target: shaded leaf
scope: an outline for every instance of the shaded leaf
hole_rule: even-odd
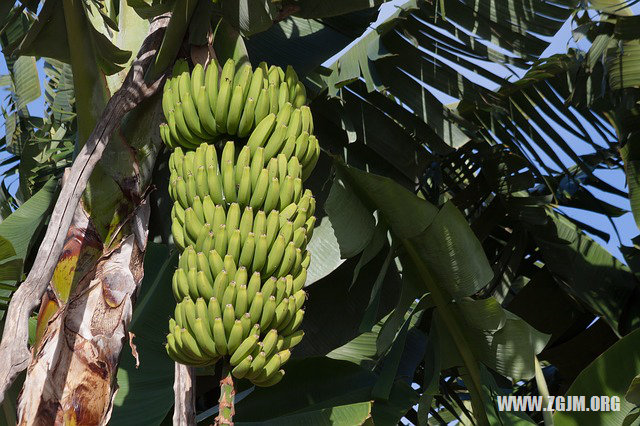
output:
[[[640,373],[640,355],[637,350],[640,345],[640,330],[636,330],[618,341],[580,373],[565,395],[585,395],[587,400],[592,396],[606,395],[610,397],[617,396],[620,400],[620,411],[574,412],[556,412],[554,419],[555,424],[559,426],[579,424],[622,424],[625,417],[635,406],[623,397],[635,376]]]
[[[174,376],[174,363],[167,355],[164,347],[168,326],[168,318],[172,315],[175,304],[171,290],[170,282],[177,263],[177,252],[171,253],[168,246],[149,242],[146,249],[144,266],[145,274],[130,326],[130,330],[135,336],[133,342],[136,346],[141,366],[136,367],[136,362],[127,345],[123,349],[123,353],[117,375],[119,389],[115,397],[111,423],[124,425],[156,425],[160,423],[172,406],[174,397],[172,387]]]
[[[57,180],[51,179],[44,187],[15,211],[0,224],[0,235],[11,243],[15,251],[18,258],[24,259],[28,254],[33,238],[38,232],[55,200],[57,192],[58,184]]]
[[[353,404],[338,406],[307,412],[279,417],[270,421],[252,422],[235,422],[238,426],[247,425],[293,425],[307,424],[320,425],[329,425],[350,426],[363,424],[365,420],[371,417],[371,412],[372,402],[362,402]]]

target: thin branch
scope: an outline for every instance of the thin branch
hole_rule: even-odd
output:
[[[136,59],[133,63],[122,86],[107,103],[99,121],[75,160],[71,168],[68,181],[64,184],[55,206],[45,235],[30,273],[14,294],[8,309],[0,349],[0,357],[3,361],[3,367],[0,371],[0,402],[3,401],[5,393],[20,372],[27,368],[30,358],[30,352],[28,346],[28,319],[32,311],[37,308],[51,278],[63,248],[64,241],[78,203],[95,166],[102,156],[114,130],[120,125],[125,114],[155,93],[164,80],[164,76],[149,86],[144,81],[145,72],[160,45],[164,31],[171,15],[165,14],[154,19],[149,28],[149,34],[144,41]]]
[[[215,426],[234,426],[233,417],[235,413],[234,405],[235,391],[233,379],[231,373],[231,369],[229,365],[225,363],[223,367],[222,377],[220,381],[219,413],[215,420]]]

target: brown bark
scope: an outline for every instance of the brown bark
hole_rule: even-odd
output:
[[[196,424],[195,417],[195,378],[194,369],[179,363],[175,363],[174,393],[175,397],[173,419],[173,426],[191,426]]]

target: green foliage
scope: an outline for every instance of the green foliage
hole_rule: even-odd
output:
[[[499,413],[494,404],[496,395],[539,395],[534,375],[537,356],[552,395],[618,395],[623,401],[621,413],[558,413],[555,424],[619,423],[638,421],[637,328],[640,324],[638,247],[623,248],[627,266],[596,242],[610,238],[607,232],[564,213],[569,206],[613,220],[627,211],[610,203],[611,196],[629,198],[636,221],[640,223],[638,132],[638,20],[631,10],[605,0],[587,2],[601,14],[587,13],[587,3],[574,0],[438,1],[412,0],[393,5],[374,28],[368,30],[382,1],[190,1],[79,2],[75,11],[66,10],[54,0],[0,6],[0,39],[10,72],[0,82],[8,94],[1,107],[7,133],[0,147],[7,156],[5,177],[18,172],[20,186],[15,198],[3,184],[0,190],[0,279],[5,303],[25,259],[29,258],[55,191],[54,179],[68,165],[75,145],[83,143],[119,80],[118,72],[132,57],[120,40],[132,9],[145,20],[171,10],[175,12],[152,71],[158,76],[192,45],[204,45],[211,29],[216,57],[294,66],[311,95],[316,131],[325,153],[309,183],[318,198],[318,226],[308,247],[313,256],[307,286],[310,296],[304,326],[307,337],[296,350],[282,383],[268,390],[238,382],[237,424],[396,424],[403,416],[415,424],[434,424],[452,421],[513,424],[541,422],[540,413]],[[141,364],[137,369],[132,356],[123,353],[113,419],[118,424],[158,424],[171,410],[173,368],[163,349],[170,277],[176,261],[167,246],[150,244],[145,262],[145,279],[132,324]],[[87,202],[93,218],[105,235],[120,228],[120,189],[128,176],[116,149],[105,154],[111,165],[94,173]],[[541,58],[551,38],[569,18],[577,25],[574,35],[590,42],[590,49]],[[152,215],[152,237],[168,242],[162,165],[156,174],[160,196]],[[155,156],[146,143],[151,137],[146,131],[129,134],[123,131],[145,161]],[[628,180],[628,192],[599,178],[601,171],[624,169]],[[218,397],[209,385],[198,388],[198,412],[210,411]],[[25,106],[43,92],[48,106],[44,117],[32,117]],[[152,105],[129,116],[129,121],[153,120]],[[42,56],[47,80],[41,89],[35,65]],[[436,90],[456,100],[444,105]],[[74,53],[91,67],[72,61]],[[201,375],[200,383],[217,379]]]
[[[640,357],[637,352],[637,348],[640,343],[640,331],[636,330],[623,338],[598,357],[586,368],[579,375],[568,390],[566,395],[585,396],[586,406],[589,407],[589,399],[593,396],[601,396],[618,397],[620,401],[619,410],[615,411],[591,413],[581,412],[557,412],[554,416],[554,423],[560,426],[589,423],[594,422],[600,424],[624,424],[625,418],[633,411],[637,412],[638,400],[624,396],[635,378],[640,372]]]
[[[51,179],[37,193],[0,223],[0,236],[1,252],[0,259],[5,262],[0,263],[0,310],[4,312],[12,293],[21,279],[24,264],[27,260],[34,243],[51,209],[57,195],[58,183],[55,179]]]

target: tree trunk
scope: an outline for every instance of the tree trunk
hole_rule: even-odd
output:
[[[195,376],[194,369],[179,363],[175,363],[174,393],[175,399],[174,405],[173,422],[173,426],[191,426],[196,424],[195,417]]]
[[[76,208],[60,255],[53,254],[58,260],[51,280],[41,301],[36,339],[18,406],[18,423],[22,425],[79,424],[106,424],[109,420],[117,387],[116,376],[120,352],[129,338],[128,328],[143,275],[143,262],[150,209],[148,202],[149,183],[156,156],[162,147],[157,128],[162,114],[159,108],[159,96],[137,105],[154,94],[158,85],[147,86],[144,82],[144,73],[160,43],[168,19],[167,15],[156,18],[141,49],[144,60],[135,62],[122,87],[107,104],[86,144],[106,145],[113,127],[118,127],[117,142],[112,143],[98,167],[92,177],[89,188]],[[75,187],[75,192],[82,191],[87,182],[72,174],[64,186]],[[76,163],[82,160],[82,152],[71,170],[77,170]]]
[[[122,240],[117,249],[102,255],[93,269],[81,279],[68,300],[48,321],[48,326],[34,351],[34,357],[29,367],[18,407],[19,425],[43,424],[107,424],[117,386],[115,379],[120,352],[128,337],[127,327],[130,322],[139,285],[143,276],[143,259],[146,240],[146,226],[150,210],[147,203],[142,203],[133,218],[144,226]],[[93,235],[89,219],[79,205],[73,229],[69,231],[70,243],[79,233]]]

